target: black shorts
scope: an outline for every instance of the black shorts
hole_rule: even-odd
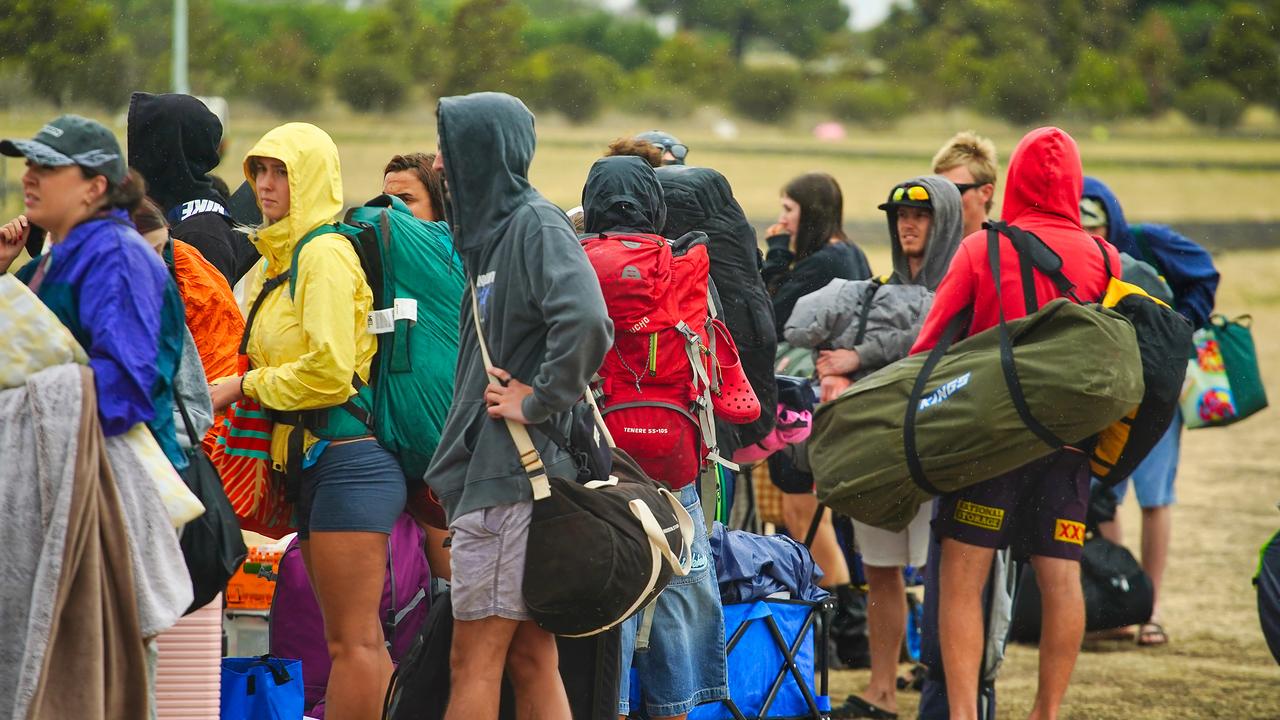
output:
[[[1079,561],[1082,551],[1090,484],[1089,457],[1078,449],[1064,449],[1008,473],[943,496],[932,527],[939,537],[948,537],[967,544],[996,549],[1010,547],[1017,558],[1035,555]]]

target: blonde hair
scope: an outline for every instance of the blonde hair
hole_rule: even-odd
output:
[[[933,159],[933,173],[942,173],[960,166],[966,167],[973,176],[975,181],[982,184],[995,184],[998,176],[998,160],[995,145],[990,139],[981,136],[972,131],[962,131],[953,136],[937,153]],[[991,210],[992,200],[987,202],[987,211]]]

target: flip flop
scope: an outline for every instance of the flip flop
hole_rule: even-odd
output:
[[[868,718],[872,720],[897,720],[899,714],[882,709],[856,695],[850,695],[842,706],[832,709],[830,718]]]
[[[1168,637],[1161,624],[1152,622],[1142,624],[1137,635],[1137,640],[1136,644],[1141,647],[1153,647],[1167,645],[1169,641]]]

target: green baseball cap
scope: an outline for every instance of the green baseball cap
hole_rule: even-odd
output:
[[[67,114],[53,120],[40,129],[34,138],[29,140],[11,139],[0,140],[0,154],[11,157],[24,157],[36,164],[51,167],[77,165],[91,170],[106,177],[112,183],[121,183],[127,175],[127,167],[118,143],[113,133],[100,123],[77,115]]]

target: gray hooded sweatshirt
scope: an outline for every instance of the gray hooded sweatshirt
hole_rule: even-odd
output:
[[[960,193],[950,180],[935,175],[912,178],[908,181],[928,188],[933,208],[933,216],[926,242],[924,260],[918,274],[912,276],[898,236],[895,207],[887,211],[894,270],[886,279],[859,281],[836,279],[823,288],[800,299],[786,325],[785,337],[793,346],[827,349],[852,349],[858,352],[861,366],[853,378],[857,379],[907,356],[931,305],[934,291],[946,272],[964,234]],[[872,301],[864,335],[858,342],[859,317],[868,296]]]
[[[529,423],[551,422],[567,434],[570,410],[612,345],[612,328],[597,279],[566,215],[532,188],[527,177],[535,146],[534,117],[518,99],[497,92],[442,98],[438,110],[438,129],[450,199],[450,220],[455,244],[479,298],[480,322],[494,364],[534,389],[521,408]],[[488,418],[483,395],[488,383],[477,340],[470,296],[466,297],[461,311],[459,352],[453,403],[443,429],[441,442],[425,478],[439,498],[450,521],[474,510],[531,499],[531,489],[505,422]],[[570,458],[534,427],[529,430],[550,476],[573,479],[577,473]]]

